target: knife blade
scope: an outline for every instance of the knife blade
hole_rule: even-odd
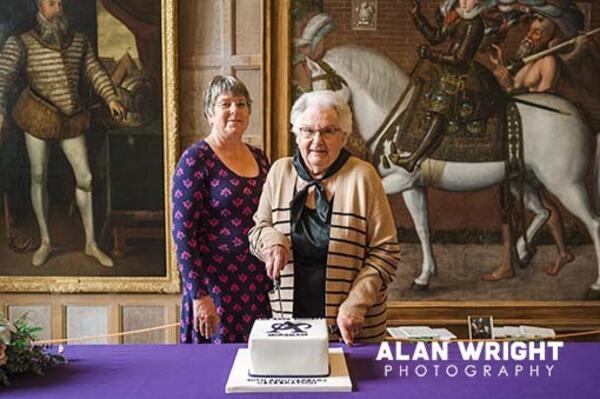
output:
[[[283,308],[281,296],[280,281],[279,277],[273,280],[274,286],[275,290],[276,288],[277,293],[280,310],[280,316],[283,320]]]

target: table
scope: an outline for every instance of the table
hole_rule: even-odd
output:
[[[126,254],[126,241],[131,238],[144,239],[142,238],[164,239],[164,197],[163,138],[162,119],[158,118],[142,127],[118,127],[107,131],[106,155],[107,169],[107,222],[103,229],[103,233],[108,233],[108,226],[112,230],[113,242],[112,256],[121,257]]]
[[[555,366],[552,378],[540,371],[540,377],[518,376],[467,377],[462,371],[454,378],[443,373],[437,377],[433,376],[433,363],[440,363],[440,372],[449,365],[454,365],[461,371],[468,363],[480,368],[489,363],[496,369],[503,365],[514,367],[516,362],[485,362],[462,361],[455,343],[450,346],[450,358],[447,362],[395,361],[375,361],[379,345],[366,345],[344,348],[354,387],[353,393],[291,394],[225,394],[224,389],[234,357],[240,345],[95,345],[67,346],[64,354],[69,360],[69,365],[50,368],[45,377],[29,376],[19,378],[8,388],[0,388],[0,397],[15,399],[59,398],[63,399],[128,398],[178,398],[279,398],[377,398],[486,398],[569,398],[600,398],[600,343],[566,343]],[[420,363],[429,365],[429,373],[421,378],[412,373],[408,376],[400,377],[396,373],[400,364],[414,369]],[[386,364],[397,370],[386,378],[383,371]]]

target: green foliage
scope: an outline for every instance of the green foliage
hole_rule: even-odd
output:
[[[17,320],[13,322],[8,321],[0,312],[0,385],[9,385],[12,378],[18,374],[27,373],[31,373],[39,375],[43,375],[45,369],[50,366],[56,364],[63,364],[67,362],[64,357],[60,355],[46,353],[50,346],[46,345],[39,345],[35,344],[36,334],[42,330],[41,328],[30,324],[25,313]]]

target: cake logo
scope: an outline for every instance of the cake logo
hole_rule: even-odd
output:
[[[265,333],[269,336],[306,336],[307,334],[306,330],[310,329],[312,326],[311,324],[303,322],[299,322],[295,323],[290,321],[285,321],[287,322],[275,323],[270,326],[272,330]]]

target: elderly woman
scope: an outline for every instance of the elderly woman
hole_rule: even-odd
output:
[[[387,317],[386,290],[394,276],[399,253],[394,220],[378,174],[371,165],[351,156],[343,147],[352,128],[352,117],[349,107],[340,96],[330,91],[316,91],[303,94],[292,107],[291,119],[298,149],[294,158],[283,158],[274,163],[270,171],[254,218],[256,223],[249,234],[251,251],[266,263],[267,274],[273,279],[280,279],[282,302],[273,292],[271,299],[274,315],[284,318],[327,318],[331,333],[337,330],[347,345],[357,341],[378,341],[384,338]]]
[[[242,136],[248,127],[251,108],[251,100],[247,89],[241,81],[232,76],[216,76],[205,91],[204,112],[212,129],[206,139],[198,142],[185,151],[178,164],[173,179],[172,199],[173,205],[173,235],[182,283],[181,333],[180,343],[214,343],[247,341],[254,319],[271,317],[271,312],[267,294],[272,282],[267,278],[264,265],[249,253],[247,234],[253,225],[252,216],[256,210],[269,165],[261,150],[242,143]]]

